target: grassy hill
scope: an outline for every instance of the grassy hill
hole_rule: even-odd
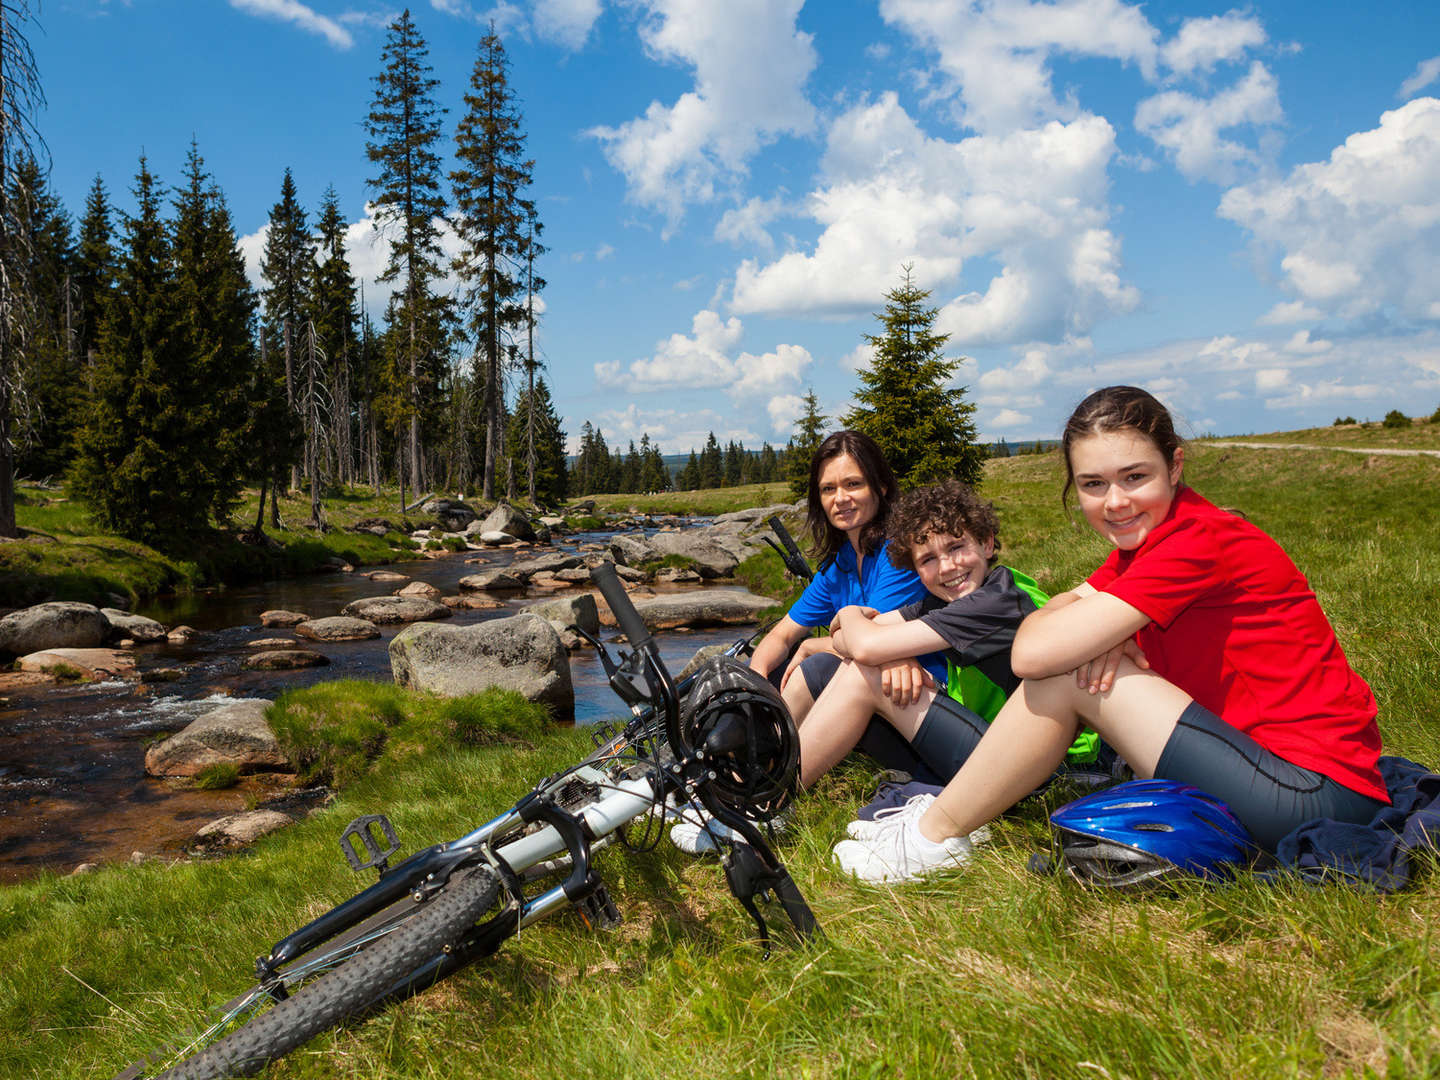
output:
[[[666,843],[651,854],[605,853],[600,867],[627,922],[614,934],[590,934],[571,916],[532,927],[495,956],[418,999],[318,1040],[264,1075],[277,1078],[588,1077],[1117,1077],[1436,1076],[1440,1060],[1440,886],[1431,875],[1400,896],[1254,882],[1150,897],[1105,893],[1026,873],[1026,856],[1046,842],[1045,814],[1065,793],[1021,804],[965,870],[902,890],[863,888],[830,869],[827,853],[871,785],[860,764],[839,770],[802,801],[779,848],[827,933],[815,947],[784,946],[764,962],[717,866],[680,856]],[[0,889],[0,1076],[106,1077],[246,982],[251,961],[277,937],[355,888],[333,845],[343,824],[358,813],[388,811],[411,849],[462,831],[513,801],[527,784],[582,752],[584,733],[530,729],[481,746],[408,737],[326,810],[230,859],[169,867],[153,864]],[[1440,539],[1433,508],[1440,461],[1318,451],[1277,452],[1194,444],[1186,473],[1197,489],[1273,533],[1310,577],[1353,663],[1376,689],[1387,750],[1440,765]],[[1001,506],[1005,558],[1055,589],[1070,586],[1102,558],[1101,542],[1061,513],[1056,454],[990,462],[984,492]],[[333,692],[312,710],[341,709]]]

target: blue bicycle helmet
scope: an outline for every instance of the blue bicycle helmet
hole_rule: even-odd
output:
[[[1162,779],[1129,781],[1079,799],[1057,809],[1049,816],[1060,848],[1061,863],[1073,877],[1087,882],[1121,889],[1184,873],[1210,879],[1229,877],[1249,862],[1257,847],[1247,831],[1222,801],[1190,785]]]

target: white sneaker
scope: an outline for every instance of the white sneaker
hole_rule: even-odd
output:
[[[846,831],[848,837],[855,840],[869,840],[886,830],[913,819],[918,820],[933,802],[936,796],[927,793],[915,796],[900,806],[883,808],[870,820],[854,820],[847,824]],[[989,825],[982,825],[968,835],[972,846],[987,843],[992,838]]]
[[[972,845],[967,837],[951,837],[940,843],[929,841],[919,832],[919,818],[916,814],[890,827],[884,827],[868,840],[848,840],[838,843],[833,850],[833,857],[842,870],[870,883],[895,883],[917,880],[931,873],[960,866],[971,855]]]
[[[681,819],[670,829],[671,844],[684,853],[697,856],[718,853],[719,841],[743,842],[743,837],[728,826],[712,817],[709,813],[693,805],[681,810]]]

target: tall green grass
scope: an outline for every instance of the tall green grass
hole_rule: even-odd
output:
[[[1440,887],[1430,874],[1399,896],[1253,882],[1145,896],[1104,893],[1025,871],[1026,856],[1046,842],[1045,812],[1069,796],[1058,790],[1018,807],[964,870],[900,890],[864,888],[829,868],[827,853],[872,785],[861,763],[842,767],[801,802],[779,848],[826,932],[808,948],[786,941],[764,962],[718,868],[662,846],[651,854],[603,853],[599,864],[627,921],[616,932],[596,935],[568,916],[529,928],[496,955],[415,1000],[320,1039],[265,1074],[271,1078],[667,1077],[1419,1077],[1440,1075]],[[48,878],[0,890],[0,1076],[106,1077],[244,983],[255,954],[355,888],[334,847],[342,824],[355,814],[388,811],[411,850],[483,821],[589,745],[584,733],[559,730],[489,747],[393,739],[330,808],[230,859],[186,865],[123,867],[75,879]],[[1202,493],[1245,514],[1279,538],[1316,587],[1353,662],[1376,688],[1387,750],[1440,765],[1440,731],[1433,718],[1440,685],[1440,547],[1431,506],[1440,462],[1327,453],[1277,453],[1195,445],[1186,474]],[[1058,459],[1044,455],[990,463],[984,492],[1001,506],[1005,558],[1059,589],[1080,580],[1104,552],[1059,510]]]

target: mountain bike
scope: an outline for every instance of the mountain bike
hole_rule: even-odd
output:
[[[802,940],[819,933],[815,917],[759,827],[783,809],[794,795],[799,755],[796,729],[775,688],[737,659],[746,644],[740,641],[677,685],[610,562],[591,572],[631,649],[616,655],[589,633],[612,688],[631,710],[628,722],[597,731],[594,753],[543,780],[508,810],[457,839],[431,846],[391,866],[400,844],[384,814],[360,816],[345,827],[339,844],[352,870],[378,872],[376,883],[278,942],[255,962],[254,986],[219,1009],[213,1022],[183,1044],[164,1049],[117,1075],[116,1080],[201,1080],[250,1075],[331,1027],[422,991],[465,965],[495,952],[508,937],[550,915],[576,910],[587,926],[604,928],[619,923],[619,913],[592,861],[594,852],[616,841],[641,851],[659,842],[667,809],[699,805],[744,838],[722,846],[721,864],[730,889],[754,921],[767,958],[771,936],[760,904],[777,904]]]

